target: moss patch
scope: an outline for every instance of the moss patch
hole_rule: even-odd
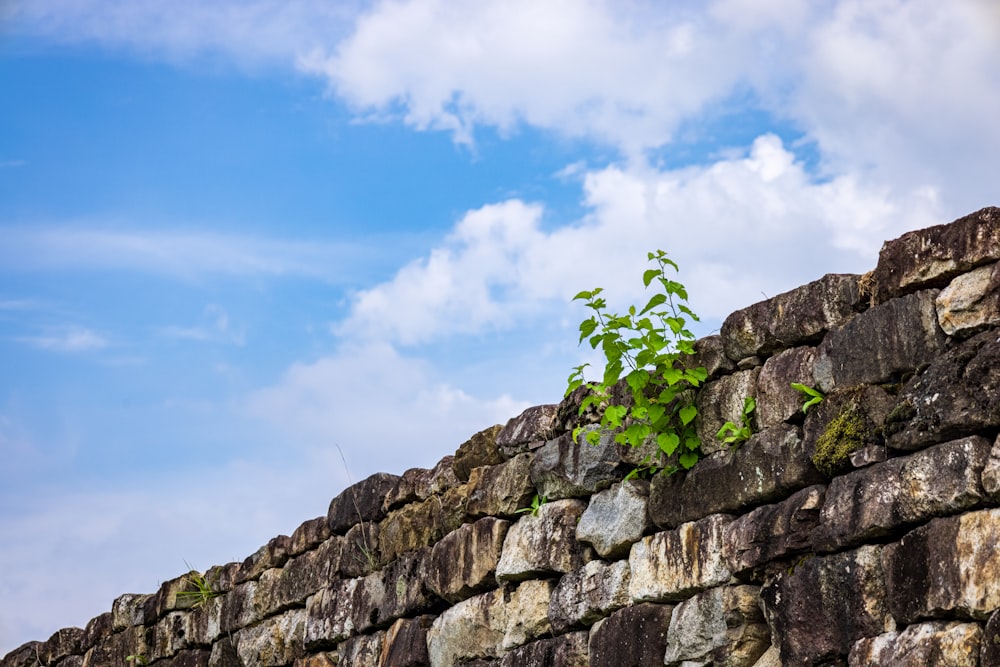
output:
[[[817,441],[815,453],[811,460],[818,470],[828,477],[832,477],[845,468],[851,453],[865,445],[875,435],[867,423],[866,417],[854,399],[848,402],[826,428]]]

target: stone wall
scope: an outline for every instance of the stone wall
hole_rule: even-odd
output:
[[[642,453],[617,447],[606,433],[598,446],[573,444],[568,431],[579,423],[579,392],[558,405],[535,406],[506,424],[481,431],[433,468],[375,475],[345,490],[332,501],[327,515],[303,523],[290,537],[278,536],[245,561],[215,567],[203,574],[207,595],[199,595],[192,574],[166,582],[154,595],[123,595],[83,629],[62,629],[47,641],[27,643],[0,660],[0,667],[207,666],[345,666],[612,667],[658,665],[769,667],[779,665],[1000,665],[1000,232],[1000,209],[990,207],[952,223],[908,234],[884,245],[876,269],[865,276],[831,275],[728,316],[718,335],[698,341],[699,358],[711,376],[698,395],[700,431],[708,456],[686,474],[622,481]],[[713,437],[725,420],[738,421],[745,396],[756,398],[755,434],[734,451]],[[804,397],[789,386],[793,381],[820,388],[826,399],[803,414]],[[536,495],[546,498],[536,513],[521,512]]]

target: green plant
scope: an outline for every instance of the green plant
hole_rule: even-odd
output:
[[[717,438],[721,439],[724,444],[731,445],[740,443],[749,439],[753,433],[752,426],[752,414],[755,410],[756,404],[754,397],[749,396],[745,398],[740,419],[742,424],[738,426],[731,421],[727,421],[716,434]]]
[[[189,567],[189,572],[184,578],[185,582],[194,587],[194,590],[179,591],[176,597],[194,601],[192,607],[197,608],[206,604],[209,600],[222,594],[221,592],[213,590],[203,575],[192,568],[189,564],[185,563]]]
[[[661,250],[648,253],[648,260],[657,265],[643,273],[643,284],[648,289],[654,282],[659,289],[640,311],[633,304],[625,315],[610,313],[600,287],[578,293],[573,300],[581,300],[595,313],[580,323],[580,344],[586,339],[594,349],[601,348],[607,362],[600,382],[586,382],[584,375],[585,364],[575,367],[568,379],[567,395],[582,385],[591,389],[581,403],[580,415],[593,405],[601,413],[601,428],[615,431],[615,442],[637,447],[653,437],[662,458],[676,456],[676,462],[683,468],[691,468],[700,457],[700,442],[693,424],[698,410],[688,389],[699,386],[708,377],[704,367],[690,368],[681,363],[681,358],[694,353],[694,336],[687,328],[687,319],[698,321],[697,317],[686,304],[688,296],[685,287],[668,276],[668,267],[677,272],[679,267]],[[611,391],[623,375],[631,395],[631,405],[616,405],[611,402]],[[585,435],[588,442],[595,444],[601,439],[599,430],[592,430]],[[672,472],[678,469],[673,463],[665,463],[660,470]],[[584,427],[577,427],[572,433],[575,441]]]
[[[355,492],[354,485],[345,456],[342,449],[339,444],[335,443],[344,466],[346,476],[350,485],[352,503],[358,516],[362,542],[354,544],[361,555],[355,554],[356,560],[361,564],[366,566],[370,571],[374,571],[378,569],[378,561],[375,550],[369,542],[369,530],[365,527],[365,523],[359,506]]]
[[[148,665],[149,661],[145,654],[140,653],[138,654],[130,655],[126,657],[126,662],[132,662],[137,665]]]
[[[806,414],[809,408],[823,401],[825,397],[823,393],[817,389],[808,386],[800,383],[791,383],[792,388],[804,394],[807,398],[802,407],[802,412]]]
[[[515,513],[528,513],[532,516],[537,516],[542,505],[543,505],[548,501],[547,497],[535,494],[530,506],[528,507],[518,509]]]

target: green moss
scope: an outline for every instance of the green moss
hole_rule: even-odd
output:
[[[850,400],[829,424],[817,440],[816,451],[811,460],[817,469],[831,478],[843,469],[851,453],[863,446],[874,435],[866,423],[865,417],[855,400]]]

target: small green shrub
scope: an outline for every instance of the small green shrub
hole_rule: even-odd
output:
[[[715,435],[725,444],[730,445],[737,445],[749,439],[753,433],[752,424],[752,414],[755,410],[756,404],[754,397],[749,396],[745,398],[741,416],[741,425],[738,426],[731,421],[727,421]]]
[[[704,367],[688,368],[681,362],[682,357],[693,354],[694,335],[687,328],[689,319],[699,320],[686,304],[688,296],[685,287],[668,276],[668,269],[678,272],[678,266],[661,250],[648,253],[648,260],[657,266],[644,272],[643,282],[646,289],[653,283],[658,289],[641,310],[631,305],[624,316],[608,312],[601,288],[578,293],[573,300],[581,300],[595,313],[580,324],[580,344],[586,339],[594,349],[600,348],[607,362],[600,382],[587,382],[584,377],[585,364],[574,368],[568,379],[567,395],[582,385],[591,390],[581,403],[580,415],[593,405],[600,411],[602,429],[615,431],[615,442],[637,447],[652,438],[657,445],[663,465],[648,467],[653,472],[671,472],[692,467],[700,457],[700,440],[695,429],[696,408],[690,388],[698,387],[708,377]],[[611,392],[623,375],[630,391],[631,405],[616,405],[611,402]],[[595,445],[600,439],[600,431],[592,430],[585,436],[588,442]],[[575,441],[584,427],[577,427],[572,434]]]
[[[184,581],[195,588],[192,590],[181,591],[177,593],[177,597],[183,599],[193,601],[192,607],[197,608],[203,606],[211,599],[222,594],[212,589],[210,585],[202,574],[189,567],[189,573],[184,577]]]
[[[802,413],[807,413],[809,408],[823,401],[825,397],[823,393],[817,389],[800,383],[791,383],[792,388],[804,394],[807,398],[802,407]]]
[[[528,507],[518,509],[515,513],[519,514],[524,513],[530,514],[532,516],[537,516],[542,505],[543,505],[548,501],[547,497],[535,494],[530,506]]]

